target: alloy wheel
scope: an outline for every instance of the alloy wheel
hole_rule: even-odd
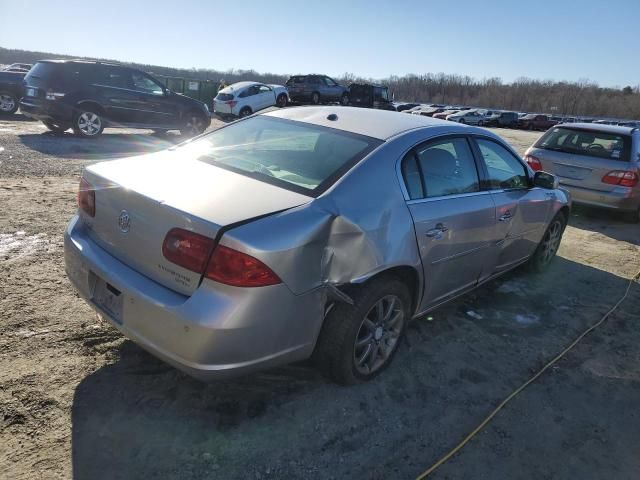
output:
[[[200,116],[196,115],[192,115],[188,120],[186,124],[186,130],[190,136],[194,136],[199,134],[204,131],[204,122]]]
[[[84,112],[78,116],[77,125],[83,134],[87,136],[93,136],[99,133],[101,130],[102,125],[100,117],[96,114],[92,112]]]
[[[562,225],[560,221],[556,220],[550,226],[545,234],[541,247],[542,247],[542,263],[546,265],[549,263],[558,250],[562,234]]]
[[[16,107],[15,100],[12,96],[4,94],[3,94],[1,95],[0,96],[0,111],[5,112],[10,112]]]
[[[369,375],[382,367],[391,356],[397,346],[405,322],[404,308],[400,299],[395,295],[387,295],[376,302],[366,314],[357,333],[353,351],[353,360],[355,368],[360,374]]]

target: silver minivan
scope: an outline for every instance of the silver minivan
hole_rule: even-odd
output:
[[[525,159],[534,171],[541,170],[552,173],[559,178],[561,186],[570,191],[574,202],[592,206],[614,209],[627,213],[631,221],[638,222],[640,218],[640,129],[620,126],[573,123],[557,125],[551,128],[525,152]]]

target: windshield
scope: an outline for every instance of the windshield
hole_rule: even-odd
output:
[[[552,129],[540,138],[534,146],[537,148],[558,151],[595,157],[616,160],[629,161],[630,155],[631,141],[630,136],[589,130],[558,127]]]
[[[323,191],[381,142],[375,139],[325,127],[266,116],[258,116],[226,126],[181,148],[197,151],[198,160],[305,194],[317,194]]]

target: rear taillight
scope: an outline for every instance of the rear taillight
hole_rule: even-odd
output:
[[[57,98],[61,98],[65,96],[65,94],[64,93],[56,92],[51,89],[48,89],[46,92],[46,99],[49,100],[56,100]]]
[[[205,236],[187,230],[175,228],[168,232],[163,243],[162,250],[164,257],[171,262],[194,272],[199,273],[212,280],[232,286],[243,287],[259,287],[282,283],[280,279],[272,270],[259,260],[246,254],[221,245],[214,246],[214,240]]]
[[[214,240],[202,235],[186,230],[178,228],[174,228],[168,232],[163,242],[162,251],[165,258],[171,262],[191,271],[202,274],[204,270],[214,245]]]
[[[639,177],[637,172],[631,171],[617,170],[608,172],[605,176],[602,177],[602,182],[608,184],[624,186],[628,187],[632,187],[639,183]]]
[[[525,160],[528,164],[534,171],[538,171],[542,170],[542,165],[540,160],[536,157],[532,155],[525,155]]]
[[[233,108],[237,105],[238,101],[232,100],[233,101],[229,101],[225,102],[230,106],[228,107]]]
[[[83,178],[81,178],[79,188],[77,195],[77,199],[78,207],[87,214],[92,217],[96,216],[95,215],[95,190],[93,186]]]
[[[246,254],[218,244],[215,249],[206,270],[205,275],[209,279],[232,286],[241,287],[258,287],[278,284],[282,281],[272,270],[259,260]]]

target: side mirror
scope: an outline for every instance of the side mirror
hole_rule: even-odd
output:
[[[559,186],[559,181],[555,175],[542,171],[536,171],[533,178],[533,184],[534,186],[546,189],[557,189]]]
[[[163,88],[163,93],[165,97],[168,97],[171,93],[171,91],[167,88]]]

